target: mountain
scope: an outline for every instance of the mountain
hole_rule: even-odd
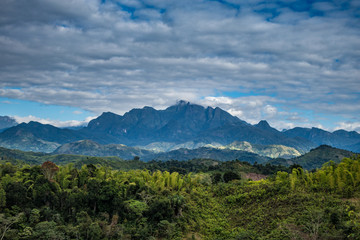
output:
[[[241,161],[248,162],[253,164],[254,162],[261,163],[267,162],[270,159],[253,153],[243,151],[226,149],[221,149],[202,147],[195,149],[187,149],[183,148],[175,150],[168,152],[160,153],[148,156],[144,156],[142,159],[146,161],[153,160],[163,161],[172,160],[184,161],[194,159],[211,159],[221,161],[228,161],[237,159]]]
[[[6,129],[17,125],[18,124],[15,119],[12,118],[7,116],[0,116],[0,132],[4,131]]]
[[[11,161],[9,162],[13,161],[18,160],[26,162],[28,164],[38,164],[40,163],[38,160],[43,157],[47,155],[48,154],[36,152],[26,152],[18,150],[3,148],[4,147],[0,147],[0,160]]]
[[[23,123],[7,129],[0,134],[0,146],[28,151],[34,151],[51,152],[64,144],[87,139],[103,145],[112,144],[122,144],[127,146],[145,148],[149,150],[169,151],[181,148],[217,147],[231,144],[236,141],[241,142],[245,141],[254,145],[281,145],[295,149],[302,154],[322,144],[326,144],[336,147],[352,150],[359,149],[360,137],[359,133],[339,130],[332,133],[319,129],[296,128],[281,132],[272,127],[264,120],[254,125],[247,123],[219,108],[205,107],[180,100],[178,103],[163,110],[157,110],[151,107],[145,107],[141,109],[133,109],[121,116],[110,112],[106,112],[89,122],[88,126],[77,130],[73,129],[61,129],[56,127],[35,122]],[[274,148],[265,153],[286,157],[278,153]]]
[[[156,160],[167,161],[172,159],[182,161],[197,158],[201,158],[212,159],[222,161],[233,160],[238,159],[242,161],[246,161],[252,163],[256,162],[261,163],[268,160],[268,158],[264,156],[258,156],[257,154],[239,150],[237,149],[219,149],[203,147],[192,149],[181,148],[173,151],[156,153],[152,151],[141,149],[137,147],[131,147],[119,144],[112,144],[104,145],[88,140],[81,140],[76,142],[64,144],[53,152],[53,154],[64,154],[81,155],[101,157],[110,156],[115,156],[124,159],[134,159],[135,155],[145,161]]]
[[[14,127],[8,128],[4,132],[0,133],[0,146],[13,149],[17,149],[25,151],[44,152],[52,152],[62,144],[79,140],[84,138],[85,136],[81,133],[77,131],[66,129],[61,129],[47,124],[43,124],[36,122],[32,121],[28,123],[22,123]]]
[[[107,112],[90,122],[87,127],[81,130],[84,133],[93,137],[89,138],[100,143],[119,143],[131,146],[141,146],[149,149],[168,150],[181,147],[181,144],[189,145],[190,144],[196,147],[206,146],[207,144],[216,145],[225,145],[235,141],[246,141],[257,144],[274,144],[290,146],[295,148],[302,152],[305,152],[316,146],[312,142],[301,138],[291,138],[271,127],[266,121],[262,121],[258,124],[253,126],[231,115],[225,111],[219,108],[204,107],[184,101],[180,101],[179,103],[164,110],[156,110],[150,107],[145,107],[142,109],[134,109],[126,113],[122,116]],[[158,143],[154,147],[153,143]]]
[[[238,124],[226,125],[216,128],[207,130],[203,132],[198,136],[196,141],[201,142],[206,142],[210,143],[217,140],[219,144],[225,145],[229,144],[235,141],[245,141],[249,142],[253,144],[270,145],[283,145],[295,148],[301,153],[304,153],[308,151],[312,148],[317,146],[309,140],[302,138],[297,138],[289,137],[285,135],[277,130],[270,127],[270,129],[265,126],[264,123],[260,123],[260,125],[240,125]]]
[[[64,144],[53,152],[55,154],[73,154],[77,155],[98,156],[116,156],[126,160],[132,159],[136,156],[141,157],[147,155],[154,154],[154,152],[134,147],[130,147],[120,144],[116,144],[102,145],[90,140],[81,140],[76,142]]]
[[[256,127],[263,130],[275,132],[278,132],[278,130],[275,130],[277,129],[271,127],[269,123],[265,120],[262,120],[257,124],[254,126]]]
[[[283,145],[266,145],[252,144],[248,142],[244,141],[236,141],[232,143],[231,144],[219,147],[217,148],[221,149],[240,150],[255,153],[259,155],[268,157],[273,158],[283,158],[288,159],[300,156],[301,155],[299,151],[294,148],[285,146]]]
[[[106,136],[106,139],[98,139],[98,143],[120,143],[131,146],[136,145],[146,145],[155,142],[165,142],[180,143],[193,140],[203,131],[231,124],[236,124],[247,125],[247,123],[231,115],[225,111],[219,108],[205,108],[201,106],[183,101],[179,101],[181,102],[164,110],[156,110],[150,107],[145,107],[142,109],[134,109],[126,113],[122,116],[107,112],[103,114],[89,123],[87,128],[85,128],[81,131],[94,136]]]
[[[283,159],[273,159],[268,162],[271,164],[279,164],[287,166],[294,164],[299,164],[304,168],[310,170],[318,168],[321,168],[323,164],[331,160],[335,162],[335,163],[339,163],[344,157],[349,158],[355,155],[353,152],[341,149],[336,148],[326,145],[322,145],[301,156],[287,160]]]
[[[329,132],[318,128],[303,128],[298,127],[282,132],[287,136],[293,138],[297,137],[299,138],[306,139],[312,142],[317,145],[327,145],[348,150],[351,151],[360,152],[358,148],[356,148],[356,144],[360,144],[360,134],[354,131],[349,132],[344,130],[338,130],[333,132]]]

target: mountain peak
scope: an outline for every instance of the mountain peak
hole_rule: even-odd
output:
[[[269,123],[265,120],[263,120],[259,121],[259,123],[255,126],[262,128],[270,128],[270,127]]]
[[[192,104],[188,101],[182,100],[178,100],[180,101],[177,101],[176,105],[183,106]]]
[[[263,130],[272,131],[277,131],[276,129],[272,128],[266,120],[262,120],[257,124],[254,126],[256,127]]]

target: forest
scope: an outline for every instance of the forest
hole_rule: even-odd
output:
[[[144,163],[135,158],[132,162],[133,166],[125,170],[91,162],[91,158],[80,166],[70,163],[59,166],[50,161],[35,165],[29,165],[22,162],[11,162],[3,161],[0,165],[0,239],[125,239],[360,239],[360,156],[349,158],[345,158],[338,164],[331,161],[323,165],[320,169],[308,171],[294,165],[288,168],[279,166],[253,164],[237,161],[219,163],[215,161],[202,159],[182,162],[177,161]],[[252,180],[249,173],[261,176],[261,180]]]

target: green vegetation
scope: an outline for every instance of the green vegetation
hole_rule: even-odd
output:
[[[343,159],[339,164],[330,161],[317,171],[309,172],[294,164],[291,168],[268,165],[252,165],[239,161],[223,162],[201,159],[184,162],[173,161],[167,162],[153,161],[145,164],[135,157],[126,168],[143,166],[149,169],[124,171],[112,169],[108,166],[91,163],[99,158],[84,158],[85,164],[78,168],[72,163],[63,166],[47,161],[41,165],[33,165],[5,163],[0,164],[0,239],[360,239],[360,157]],[[273,174],[259,182],[246,179],[248,173],[266,173]]]

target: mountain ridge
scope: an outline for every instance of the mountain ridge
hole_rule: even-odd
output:
[[[157,142],[164,145],[195,148],[209,145],[218,146],[228,145],[236,141],[245,141],[252,144],[265,145],[281,145],[293,148],[302,154],[322,144],[326,144],[349,150],[360,150],[360,134],[343,130],[338,130],[332,133],[319,129],[295,128],[281,132],[271,127],[267,121],[263,120],[254,125],[248,123],[219,108],[205,107],[185,101],[179,101],[178,103],[163,110],[157,110],[151,107],[133,109],[121,116],[110,112],[105,112],[98,117],[89,122],[87,126],[78,130],[57,128],[51,125],[34,122],[24,123],[11,127],[0,133],[0,146],[28,151],[34,151],[51,152],[64,144],[86,139],[102,144],[123,144],[130,147],[141,146],[150,146]]]

